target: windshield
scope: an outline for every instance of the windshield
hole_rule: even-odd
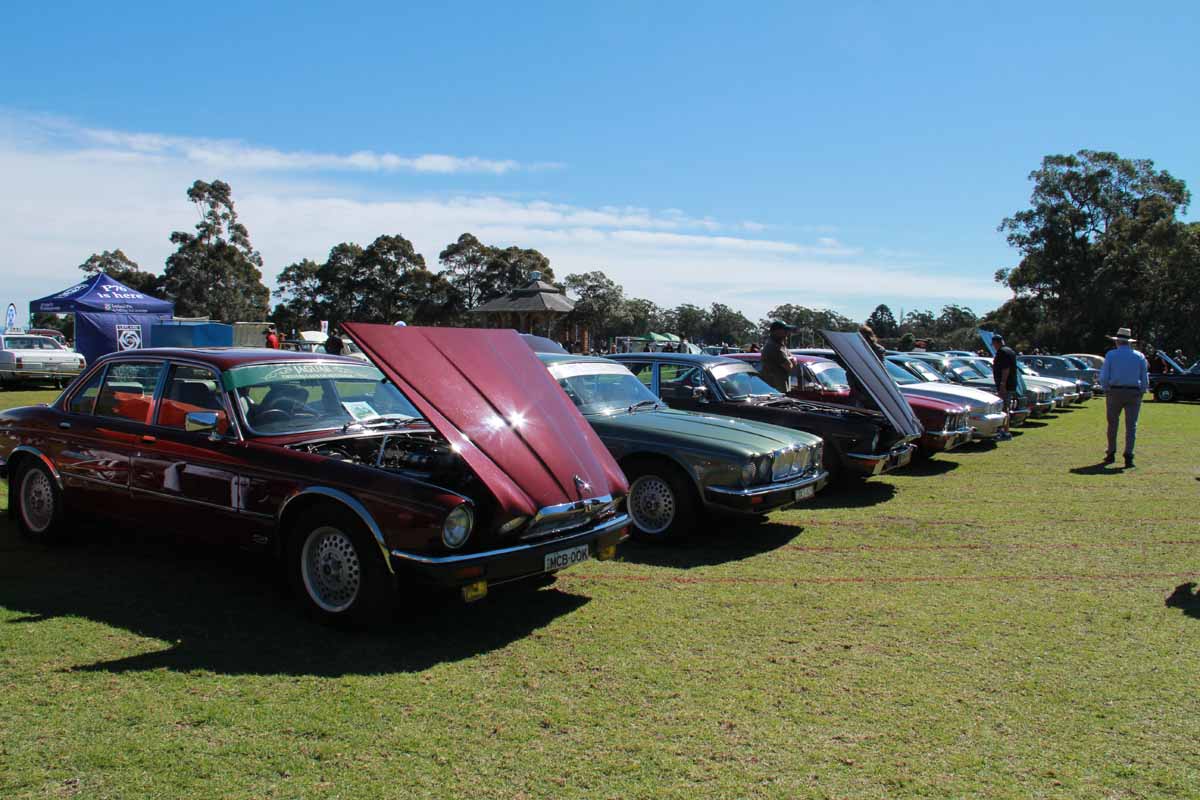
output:
[[[905,362],[905,366],[920,376],[923,380],[933,382],[944,382],[945,378],[935,369],[923,361],[915,360]]]
[[[885,367],[889,375],[894,379],[896,383],[901,385],[917,383],[918,379],[899,365],[892,361],[885,361]]]
[[[835,390],[843,389],[849,386],[848,376],[844,368],[840,365],[833,362],[809,362],[808,367],[819,383],[825,388]]]
[[[658,406],[658,400],[650,390],[624,366],[597,362],[577,362],[553,365],[549,371],[582,414],[606,414],[628,410],[640,404],[649,407]]]
[[[256,433],[274,435],[333,428],[356,422],[368,423],[388,419],[422,419],[421,415],[402,393],[373,366],[321,361],[246,365],[228,370],[223,377],[224,389],[234,392],[248,427]]]
[[[51,338],[39,336],[6,336],[3,340],[5,349],[14,350],[60,350],[65,349],[58,342]]]
[[[1091,368],[1081,360],[1073,357],[1062,357],[1072,368],[1084,370]]]
[[[987,361],[979,360],[973,360],[968,362],[974,369],[986,378],[994,378],[994,372],[991,365]]]
[[[1038,376],[1038,373],[1035,371],[1024,362],[1017,362],[1017,367],[1020,372],[1025,375],[1036,377]]]
[[[712,373],[725,396],[730,399],[742,399],[752,396],[772,396],[780,394],[776,389],[765,382],[754,370],[749,364],[717,365],[712,369]]]

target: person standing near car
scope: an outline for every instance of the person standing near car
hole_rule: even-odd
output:
[[[271,326],[264,330],[266,347],[272,349],[280,349],[280,341],[275,326]]]
[[[1115,460],[1117,430],[1122,412],[1125,416],[1125,445],[1123,453],[1125,468],[1134,468],[1134,451],[1137,427],[1142,397],[1149,390],[1148,361],[1142,353],[1132,348],[1131,344],[1134,340],[1128,327],[1120,327],[1115,336],[1109,336],[1117,345],[1107,353],[1099,375],[1099,381],[1106,394],[1107,432],[1107,446],[1103,464],[1112,464]]]
[[[328,337],[324,344],[326,354],[342,355],[344,348],[344,343],[339,335],[336,328]]]
[[[764,381],[779,391],[787,393],[789,384],[789,378],[794,364],[785,349],[788,334],[795,328],[777,319],[770,324],[768,337],[763,346],[760,373]]]
[[[996,394],[1001,398],[1006,416],[1004,424],[997,436],[997,440],[1012,440],[1012,435],[1009,429],[1007,413],[1015,403],[1018,385],[1017,378],[1017,366],[1016,353],[1006,345],[1003,337],[999,332],[993,335],[993,343],[996,349],[993,361],[993,373],[996,389]]]

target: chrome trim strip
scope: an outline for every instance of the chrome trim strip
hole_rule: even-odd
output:
[[[828,471],[821,470],[814,473],[807,473],[799,479],[781,483],[770,484],[743,489],[736,489],[727,487],[707,486],[705,490],[726,496],[743,497],[750,497],[768,494],[778,491],[783,491],[801,488],[812,485],[821,481],[828,477]]]
[[[885,461],[895,456],[914,449],[914,447],[906,442],[901,446],[895,447],[884,453],[872,454],[868,453],[864,454],[860,453],[846,453],[845,457],[863,461]]]
[[[971,427],[967,426],[962,428],[952,430],[934,431],[926,431],[925,435],[933,438],[950,440],[957,436],[968,434],[973,430]]]
[[[347,493],[329,487],[316,486],[309,487],[290,496],[283,501],[275,517],[278,528],[286,510],[290,503],[299,497],[316,495],[337,501],[345,505],[358,516],[374,538],[385,561],[388,571],[394,574],[394,570],[388,557],[388,550],[381,530],[368,511],[362,503]]]
[[[57,485],[60,491],[64,490],[64,485],[62,477],[52,460],[38,449],[27,445],[19,445],[12,450],[7,463],[11,463],[12,455],[19,452],[27,453],[41,460],[49,470]]]
[[[450,565],[524,552],[550,546],[570,546],[575,540],[602,535],[616,529],[630,524],[628,514],[620,514],[604,522],[599,526],[558,539],[545,540],[493,550],[445,556],[430,556],[398,550],[392,550],[389,555],[393,558],[425,565]]]

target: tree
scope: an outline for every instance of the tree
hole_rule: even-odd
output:
[[[356,243],[344,242],[332,247],[327,258],[318,271],[320,306],[324,319],[336,321],[355,319],[363,301],[360,290],[365,286],[361,272],[361,261],[364,249]]]
[[[877,336],[883,338],[888,338],[896,336],[898,332],[898,324],[891,309],[886,304],[879,304],[866,320],[866,324],[871,327]]]
[[[681,304],[664,315],[664,327],[676,334],[692,342],[701,341],[708,324],[708,315],[704,309],[691,304]]]
[[[827,309],[814,309],[791,304],[785,304],[771,309],[766,318],[759,323],[759,336],[765,337],[771,321],[776,319],[792,325],[797,329],[794,335],[802,344],[813,346],[824,346],[825,342],[820,337],[820,330],[849,331],[857,330],[858,323],[834,311]]]
[[[271,317],[282,330],[315,328],[317,323],[322,317],[322,288],[320,276],[321,265],[309,259],[305,259],[286,266],[275,279],[278,287],[276,294],[282,300]]]
[[[473,234],[463,233],[459,238],[441,251],[438,258],[444,269],[443,276],[461,293],[462,301],[468,309],[476,307],[487,299],[503,293],[495,291],[493,275],[488,269],[495,249],[482,244]]]
[[[927,338],[933,336],[936,330],[937,320],[931,311],[927,310],[921,311],[914,310],[906,313],[898,329],[903,333],[910,333],[919,338]]]
[[[501,296],[512,290],[528,283],[532,278],[532,272],[540,272],[540,279],[548,283],[554,283],[554,275],[548,258],[535,249],[524,249],[514,246],[502,249],[489,247],[487,266],[488,280],[486,296],[482,298],[482,302]]]
[[[600,270],[574,274],[566,276],[565,285],[576,297],[574,308],[566,317],[567,325],[578,325],[591,331],[593,339],[603,339],[622,333],[624,304],[624,289]]]
[[[1165,265],[1185,259],[1191,240],[1178,217],[1191,200],[1184,182],[1156,168],[1151,160],[1127,160],[1112,152],[1082,150],[1074,155],[1048,155],[1029,177],[1034,184],[1029,207],[1003,220],[999,228],[1022,257],[1016,268],[997,270],[996,279],[1011,288],[1017,298],[1033,298],[1024,308],[1044,314],[1034,324],[1046,334],[1040,345],[1055,348],[1103,347],[1103,335],[1139,316],[1149,323],[1149,309],[1161,301],[1159,276],[1171,270]]]
[[[746,344],[757,338],[755,325],[740,312],[720,303],[713,303],[707,313],[707,324],[703,334],[706,342],[713,343]]]
[[[269,292],[262,282],[262,257],[252,246],[247,229],[238,220],[233,203],[231,186],[219,180],[209,183],[197,179],[186,194],[202,215],[194,234],[176,231],[169,238],[178,248],[167,260],[163,278],[163,290],[176,303],[176,313],[182,316],[204,316],[227,320],[260,320],[266,315]]]
[[[649,300],[641,298],[629,298],[625,302],[622,316],[625,322],[624,333],[634,336],[643,336],[651,332],[664,332],[665,329],[662,310],[656,304]]]
[[[361,255],[356,266],[356,294],[362,299],[354,319],[378,322],[410,321],[416,308],[423,300],[419,293],[420,287],[431,285],[423,256],[415,251],[410,241],[400,235],[384,235],[378,237]]]
[[[146,294],[153,294],[159,291],[162,280],[161,276],[141,270],[138,264],[131,259],[120,249],[93,254],[78,267],[90,277],[102,272],[129,287]]]

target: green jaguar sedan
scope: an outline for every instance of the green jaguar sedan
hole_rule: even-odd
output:
[[[647,538],[668,538],[686,535],[707,512],[758,515],[813,497],[827,482],[828,474],[823,467],[823,444],[820,437],[787,428],[709,414],[671,410],[656,397],[626,367],[607,359],[551,353],[537,354],[621,466],[629,481],[628,510],[637,535]]]

